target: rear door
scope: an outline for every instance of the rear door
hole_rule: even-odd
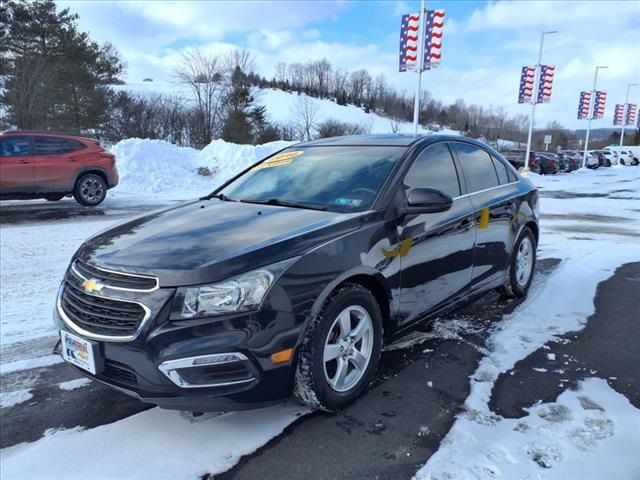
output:
[[[0,139],[0,193],[31,193],[34,188],[34,163],[31,154],[31,144],[29,136],[8,136]]]
[[[33,143],[34,151],[35,177],[35,187],[40,191],[69,191],[72,187],[76,172],[80,166],[80,158],[77,153],[83,146],[81,143],[61,138],[41,136],[36,136]],[[75,143],[78,147],[74,148]]]
[[[481,288],[490,284],[501,283],[504,279],[515,237],[514,225],[518,209],[517,180],[505,165],[485,150],[477,146],[461,142],[455,142],[454,147],[463,171],[470,200],[473,205],[475,220],[475,246],[473,260],[472,288]]]
[[[448,194],[454,199],[452,207],[447,212],[405,215],[398,223],[399,253],[401,266],[400,323],[405,324],[418,319],[425,312],[435,310],[463,296],[470,286],[474,243],[473,206],[468,197],[463,195],[460,179],[449,145],[443,141],[427,147],[418,154],[403,181],[403,187],[407,193],[414,188],[435,188]]]

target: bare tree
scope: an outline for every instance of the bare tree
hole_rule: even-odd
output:
[[[275,79],[277,82],[282,84],[286,82],[287,76],[287,66],[286,62],[278,62],[275,67]]]
[[[212,141],[215,129],[219,124],[219,120],[224,87],[222,66],[219,57],[204,53],[197,48],[183,53],[181,63],[174,73],[179,81],[190,88],[195,101],[195,121],[199,127],[195,133],[196,143],[203,146],[208,144]]]
[[[230,51],[223,57],[223,68],[228,77],[232,75],[236,67],[239,67],[241,71],[247,75],[255,71],[255,60],[252,54],[247,49],[241,48],[237,48]]]
[[[292,107],[293,122],[296,126],[300,135],[301,140],[311,140],[311,131],[315,123],[315,121],[319,109],[317,102],[307,95],[299,95]]]

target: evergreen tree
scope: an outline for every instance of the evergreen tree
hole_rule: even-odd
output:
[[[80,131],[95,128],[102,122],[107,102],[107,85],[116,82],[125,68],[111,44],[101,46],[90,40],[87,33],[79,32],[76,25],[77,15],[70,13],[68,8],[58,11],[53,0],[36,0],[32,2],[20,2],[11,0],[4,3],[5,7],[0,17],[0,54],[2,58],[2,73],[5,77],[5,90],[0,99],[0,103],[8,110],[9,122],[21,129],[46,129],[50,128]]]

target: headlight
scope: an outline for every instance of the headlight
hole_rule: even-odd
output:
[[[269,289],[275,281],[298,257],[248,272],[239,276],[217,283],[201,285],[192,287],[182,287],[177,290],[170,318],[173,320],[188,319],[205,316],[211,316],[233,312],[254,310],[258,308]]]

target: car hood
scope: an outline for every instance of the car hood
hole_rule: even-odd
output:
[[[362,214],[345,214],[305,209],[224,201],[213,199],[192,202],[139,217],[97,234],[82,245],[76,256],[82,260],[99,267],[158,276],[161,286],[177,286],[213,282],[256,268],[299,255],[318,245],[360,227]]]

